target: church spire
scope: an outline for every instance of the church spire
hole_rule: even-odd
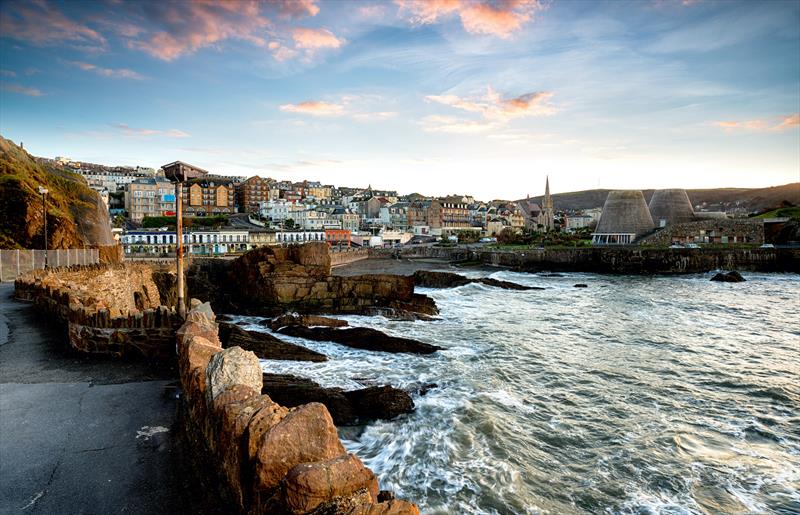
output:
[[[545,193],[542,204],[542,212],[544,219],[544,224],[546,231],[554,230],[554,207],[552,198],[550,193],[549,182],[549,175],[546,178],[546,186]]]

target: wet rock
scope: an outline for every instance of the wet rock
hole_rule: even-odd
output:
[[[344,327],[348,326],[348,321],[327,317],[312,315],[286,314],[265,322],[264,320],[263,325],[268,325],[272,330],[276,330],[282,327],[292,325],[314,326],[337,327]]]
[[[346,426],[378,419],[391,419],[399,415],[412,412],[414,408],[413,401],[407,392],[390,386],[375,386],[346,392],[340,388],[325,388],[311,380],[297,376],[264,373],[262,393],[269,395],[272,400],[284,406],[293,407],[312,402],[318,402],[325,405],[337,426]]]
[[[380,331],[369,328],[339,328],[292,326],[287,326],[278,330],[279,333],[308,339],[316,341],[330,341],[351,347],[365,350],[398,353],[430,354],[442,349],[440,347],[410,339],[390,336]]]
[[[583,283],[579,283],[574,285],[575,288],[587,288],[588,286],[588,285]]]
[[[405,391],[389,386],[380,386],[345,392],[344,394],[354,407],[360,420],[391,419],[403,414],[412,412],[414,408],[413,400]]]
[[[370,494],[366,497],[373,502],[377,501],[378,491],[378,482],[374,473],[364,465],[358,457],[352,454],[348,454],[320,462],[299,464],[290,470],[283,481],[282,486],[286,506],[293,513],[307,513],[334,498],[349,497],[364,489]]]
[[[377,499],[379,503],[394,500],[396,497],[393,491],[385,490],[381,490],[378,495]]]
[[[746,281],[738,271],[732,271],[727,273],[721,272],[713,276],[710,280],[718,282],[742,282]]]
[[[213,405],[213,401],[228,388],[237,385],[247,386],[258,392],[262,389],[262,373],[259,361],[255,354],[237,347],[233,347],[220,351],[212,356],[206,369],[206,395],[209,405]]]
[[[347,454],[341,443],[335,426],[326,408],[321,403],[310,403],[302,406],[293,411],[265,433],[259,444],[255,459],[254,491],[261,492],[275,488],[291,469],[302,463],[322,461]]]
[[[255,353],[261,359],[309,361],[314,362],[327,361],[327,356],[302,346],[280,340],[269,334],[253,331],[248,331],[233,324],[224,322],[219,324],[219,333],[223,347],[228,348],[236,346]]]
[[[545,288],[539,287],[525,286],[516,283],[489,278],[479,278],[473,279],[457,274],[449,272],[416,271],[413,276],[414,282],[416,286],[435,288],[451,288],[473,283],[479,283],[494,287],[511,290],[542,290]]]

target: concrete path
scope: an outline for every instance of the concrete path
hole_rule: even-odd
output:
[[[13,284],[1,283],[0,288],[0,513],[178,513],[190,511],[192,503],[185,502],[191,490],[181,470],[181,454],[171,430],[175,418],[176,406],[174,390],[175,372],[169,368],[72,354],[67,348],[65,331],[51,326],[28,304],[12,300]]]

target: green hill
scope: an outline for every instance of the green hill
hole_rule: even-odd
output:
[[[83,177],[60,168],[39,162],[16,144],[0,136],[0,222],[0,248],[42,248],[43,222],[42,201],[38,189],[40,185],[50,190],[47,198],[48,248],[78,248],[90,245],[104,245],[113,243],[107,211],[97,192],[88,187]]]

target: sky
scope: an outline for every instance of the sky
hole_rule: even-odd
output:
[[[469,194],[484,200],[541,195],[548,175],[552,193],[598,188],[666,188],[761,187],[800,181],[800,1],[750,2],[695,0],[582,1],[574,0],[439,0],[333,1],[317,0],[124,2],[120,1],[0,0],[0,133],[35,155],[114,165],[160,166],[178,159],[220,174],[271,177],[429,194]]]

